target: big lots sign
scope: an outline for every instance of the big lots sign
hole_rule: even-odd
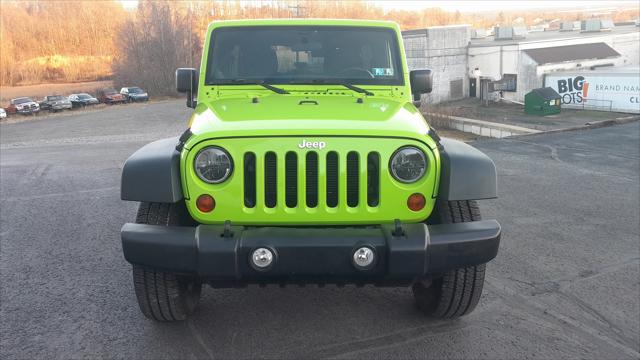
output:
[[[545,86],[554,88],[561,95],[563,107],[570,108],[585,108],[636,113],[640,113],[640,73],[613,73],[609,74],[581,72],[577,73],[548,74],[545,79]]]

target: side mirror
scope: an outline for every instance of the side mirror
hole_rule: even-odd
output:
[[[193,98],[197,95],[198,81],[198,75],[197,71],[193,68],[178,68],[176,71],[176,91],[182,93],[186,93],[187,97],[187,107],[195,108],[197,103]]]
[[[428,69],[422,70],[416,70],[410,71],[409,77],[410,81],[411,90],[413,97],[414,101],[420,101],[420,94],[430,93],[432,90],[432,71]]]

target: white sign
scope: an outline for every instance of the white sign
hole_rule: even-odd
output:
[[[634,113],[640,113],[640,74],[627,73],[621,74],[590,74],[586,72],[577,72],[573,74],[569,73],[557,74],[548,74],[545,79],[545,86],[550,87],[557,91],[561,97],[562,107],[569,108],[581,108],[595,110],[612,111]]]

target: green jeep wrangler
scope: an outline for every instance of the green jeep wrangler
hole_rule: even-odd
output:
[[[412,286],[418,308],[430,317],[453,318],[472,312],[481,297],[486,263],[497,255],[501,230],[496,220],[481,220],[476,200],[496,197],[496,170],[491,158],[461,142],[439,138],[413,103],[432,90],[430,70],[408,70],[399,26],[393,22],[336,20],[264,20],[214,22],[208,27],[200,70],[179,68],[176,72],[176,90],[187,93],[187,106],[194,108],[187,130],[179,137],[156,141],[139,149],[123,165],[121,199],[140,202],[135,223],[124,224],[121,233],[124,256],[133,266],[133,280],[139,306],[145,317],[160,321],[182,320],[195,310],[203,282],[217,289],[250,285],[285,284]]]

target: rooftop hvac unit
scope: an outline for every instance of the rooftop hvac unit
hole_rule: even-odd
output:
[[[501,40],[512,39],[513,37],[513,28],[511,27],[495,27],[494,32],[495,36],[495,40]]]
[[[528,33],[526,27],[524,26],[516,26],[514,27],[513,28],[513,39],[521,39],[525,38],[527,33]]]
[[[494,40],[507,40],[520,39],[524,38],[527,33],[526,27],[522,26],[503,26],[499,27],[495,27],[494,32]]]
[[[472,32],[472,39],[480,39],[485,38],[487,37],[487,33],[486,29],[473,29]]]
[[[581,32],[592,32],[607,31],[611,30],[614,26],[612,20],[589,19],[591,20],[583,20],[581,23]]]
[[[560,31],[573,31],[575,30],[574,23],[575,22],[562,22],[560,27]]]
[[[581,31],[585,32],[592,31],[600,31],[600,20],[598,19],[592,19],[590,20],[583,20],[581,23]]]
[[[615,26],[612,20],[608,19],[606,20],[601,20],[600,23],[600,30],[612,30]]]

